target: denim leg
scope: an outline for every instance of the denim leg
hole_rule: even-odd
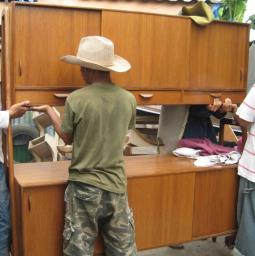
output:
[[[9,203],[9,192],[6,183],[5,174],[4,172],[2,163],[0,163],[0,255],[3,256],[8,256],[9,254],[10,233],[10,222]]]

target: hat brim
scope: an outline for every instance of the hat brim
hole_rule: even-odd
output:
[[[125,72],[131,68],[131,66],[128,61],[121,57],[117,55],[114,56],[113,65],[106,66],[99,63],[93,62],[89,60],[75,56],[71,55],[61,56],[60,60],[67,63],[77,65],[91,69],[103,71]]]

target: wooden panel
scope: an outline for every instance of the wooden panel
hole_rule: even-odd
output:
[[[193,89],[217,89],[221,90],[228,89],[242,89],[246,88],[247,66],[247,56],[249,28],[247,25],[243,25],[231,23],[214,22],[208,26],[202,26],[192,25],[190,52],[190,82],[189,87]]]
[[[189,38],[189,26],[190,20],[177,17],[172,17],[131,13],[103,11],[102,16],[102,35],[111,39],[115,44],[116,54],[120,55],[130,61],[132,68],[129,72],[122,74],[114,74],[113,78],[116,83],[130,89],[152,89],[175,88],[180,88],[186,85],[188,76],[187,72],[189,60],[188,52]]]
[[[68,54],[72,54],[76,55],[80,41],[81,38],[88,35],[100,35],[101,33],[101,13],[100,11],[88,10],[69,10],[69,12],[72,12],[72,30],[67,36],[72,38],[72,42],[73,48],[71,53]],[[76,66],[72,68],[72,83],[68,85],[76,86],[74,85],[84,85],[85,83],[81,75],[79,66]],[[64,64],[68,66],[69,66],[71,64]],[[67,54],[69,53],[64,53]]]
[[[15,222],[12,222],[12,238],[14,238],[16,240],[15,247],[13,242],[13,245],[12,254],[16,255],[14,256],[18,256],[22,255],[23,247],[23,237],[22,233],[23,229],[22,220],[22,195],[23,191],[21,186],[18,185],[16,180],[14,177],[14,188],[15,194],[12,194],[12,199],[10,200],[13,200],[15,206],[14,210],[12,207],[12,215],[15,219]],[[13,225],[14,223],[14,227]]]
[[[190,173],[188,174],[181,174],[156,177],[150,177],[131,179],[128,180],[128,190],[130,206],[132,209],[133,207],[136,230],[136,239],[138,248],[143,249],[155,247],[191,240],[192,236],[193,199],[194,195],[194,173]]]
[[[9,95],[10,97],[10,47],[9,43],[10,37],[10,27],[9,23],[10,21],[10,17],[9,10],[5,8],[1,18],[1,36],[2,40],[0,56],[1,58],[1,81],[2,85],[0,89],[1,89],[1,101],[2,109],[6,109],[6,102]]]
[[[100,11],[84,11],[63,9],[59,8],[35,7],[31,7],[17,6],[14,10],[14,26],[15,30],[14,39],[14,64],[15,84],[22,85],[26,84],[39,86],[60,85],[82,85],[84,83],[79,72],[79,67],[60,62],[59,58],[64,55],[71,54],[76,54],[80,38],[92,33],[96,34],[100,34]]]
[[[236,207],[238,180],[236,172],[232,168],[226,167],[225,169],[217,170],[219,171],[198,173],[196,174],[194,208],[193,233],[193,238],[196,238],[214,234],[233,231],[236,227]]]
[[[179,91],[132,91],[132,92],[136,98],[138,106],[139,105],[155,105],[160,104],[158,105],[165,104],[180,104],[181,102],[181,92]]]

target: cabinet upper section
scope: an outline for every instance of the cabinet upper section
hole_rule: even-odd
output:
[[[165,91],[171,94],[169,100],[162,99],[163,95],[157,96],[158,102],[151,101],[150,104],[177,104],[206,103],[210,92],[234,93],[237,101],[241,100],[246,88],[249,26],[245,24],[215,21],[209,25],[203,27],[196,24],[189,18],[175,15],[181,8],[178,4],[174,5],[153,3],[116,2],[88,1],[63,1],[66,5],[43,1],[35,4],[12,3],[10,9],[10,38],[8,42],[10,51],[9,58],[12,77],[10,81],[13,89],[12,101],[18,101],[30,95],[34,95],[31,100],[35,103],[59,103],[59,99],[54,96],[54,92],[69,92],[84,85],[78,66],[69,65],[61,62],[58,58],[67,54],[75,54],[81,37],[88,35],[102,35],[111,39],[115,45],[115,52],[130,61],[133,69],[123,74],[113,74],[113,81],[136,94],[144,105],[149,97],[140,96],[147,92],[161,93]],[[191,92],[198,93],[204,92],[207,98],[196,98],[196,102],[187,100]]]

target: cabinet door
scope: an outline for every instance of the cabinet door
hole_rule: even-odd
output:
[[[190,20],[178,17],[174,17],[136,13],[130,13],[103,11],[102,16],[102,35],[111,39],[115,44],[115,50],[117,54],[127,59],[131,63],[132,67],[129,72],[122,74],[114,74],[113,78],[115,82],[129,89],[163,89],[180,88],[186,85],[188,76],[187,72],[189,60],[188,59],[189,26]]]
[[[154,248],[166,245],[179,243],[185,241],[190,241],[192,238],[192,229],[193,207],[194,195],[195,173],[184,173],[186,174],[167,175],[147,177],[131,178],[128,181],[128,193],[130,206],[133,210],[136,229],[136,237],[137,247],[142,250],[150,248]]]
[[[225,90],[238,90],[246,88],[248,40],[249,26],[235,23],[214,22],[214,23],[204,27],[193,24],[192,23],[190,49],[190,78],[189,89],[195,89],[210,90],[215,89],[224,91]]]
[[[100,12],[94,11],[55,8],[51,7],[43,7],[19,6],[17,5],[14,9],[14,80],[16,87],[23,86],[35,86],[47,89],[52,86],[78,86],[84,83],[79,72],[79,67],[60,62],[59,58],[64,55],[71,54],[76,54],[79,43],[81,37],[91,34],[100,34]]]
[[[22,195],[22,233],[23,255],[28,256],[58,256],[62,255],[62,235],[64,223],[64,195],[65,185],[54,186],[45,186],[41,187],[39,186],[25,189]]]
[[[219,171],[197,172],[196,177],[194,205],[193,230],[193,239],[220,234],[233,232],[236,228],[236,206],[238,187],[238,180],[235,167],[229,167],[224,169],[220,169]]]

